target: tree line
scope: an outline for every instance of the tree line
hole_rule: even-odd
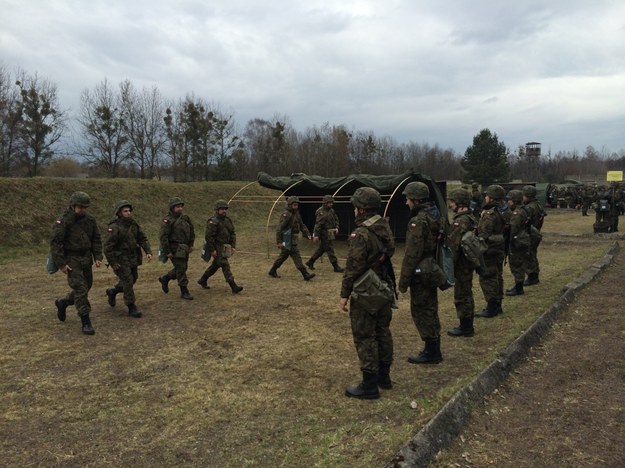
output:
[[[0,176],[11,177],[47,175],[68,177],[83,171],[94,177],[168,178],[179,182],[235,179],[254,180],[260,171],[280,176],[300,172],[328,177],[339,177],[350,173],[393,174],[413,170],[440,180],[460,180],[484,183],[508,181],[512,178],[537,181],[557,182],[573,174],[597,174],[625,167],[625,152],[611,153],[596,150],[590,145],[581,155],[576,151],[544,155],[539,158],[528,158],[522,145],[512,152],[490,129],[481,129],[463,154],[433,144],[412,142],[399,144],[389,137],[378,137],[373,132],[349,129],[344,125],[325,123],[300,131],[293,128],[287,116],[250,119],[240,131],[232,112],[225,112],[218,105],[191,94],[177,100],[165,99],[156,86],[139,89],[128,79],[114,85],[106,79],[92,88],[82,91],[77,117],[70,119],[68,111],[60,109],[56,83],[22,71],[12,73],[0,66]]]

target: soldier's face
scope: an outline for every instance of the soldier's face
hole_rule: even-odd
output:
[[[87,207],[80,205],[74,205],[73,208],[73,210],[76,215],[80,217],[85,215],[87,211]]]
[[[299,204],[300,203],[291,203],[291,205],[290,205],[293,210],[298,210]]]
[[[182,214],[183,210],[183,205],[181,204],[177,204],[179,205],[175,205],[172,209],[172,213],[175,215],[179,215]]]
[[[512,208],[513,206],[514,208],[515,204],[513,200],[512,199],[508,199],[507,202],[508,206]]]
[[[457,212],[458,208],[458,206],[454,200],[450,200],[449,202],[449,206],[451,210],[455,213]]]
[[[333,204],[333,202],[326,202],[325,205],[327,209],[332,208]]]
[[[414,200],[407,198],[406,201],[406,205],[410,208],[408,209],[413,210],[415,206],[415,204]]]
[[[120,213],[122,217],[127,219],[131,217],[132,215],[132,210],[128,207],[123,207],[120,211]]]
[[[217,215],[220,217],[224,217],[226,215],[227,211],[228,210],[224,208],[220,208],[218,209],[217,210]]]

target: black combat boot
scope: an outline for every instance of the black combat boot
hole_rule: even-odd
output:
[[[95,331],[91,324],[89,315],[83,315],[85,316],[81,316],[82,328],[82,333],[88,335],[94,335]]]
[[[339,266],[337,262],[332,263],[332,264],[334,271],[335,272],[339,273],[343,273],[344,271],[344,269],[343,268]]]
[[[180,297],[187,300],[191,300],[195,299],[193,297],[186,286],[180,286],[181,295]]]
[[[345,391],[345,396],[361,399],[378,399],[380,396],[378,386],[377,374],[368,372],[363,372],[363,379],[361,383],[353,387],[348,387]]]
[[[392,382],[390,376],[390,369],[391,365],[386,363],[380,363],[377,378],[378,386],[383,389],[392,389]]]
[[[277,268],[275,266],[273,267],[272,267],[268,273],[268,275],[274,278],[278,278],[280,277],[277,272]]]
[[[480,312],[475,314],[476,317],[489,318],[494,317],[502,312],[500,304],[498,306],[498,301],[492,299],[489,300],[486,308]]]
[[[55,304],[57,308],[57,316],[60,321],[63,322],[66,320],[66,310],[69,304],[68,304],[66,299],[62,298],[58,298],[55,300]]]
[[[118,292],[118,290],[114,287],[115,288],[110,288],[106,290],[106,294],[108,299],[108,302],[111,307],[114,307],[116,304],[116,296]]]
[[[308,273],[308,272],[305,268],[301,270],[302,275],[305,281],[309,281],[310,280],[316,276],[314,273]]]
[[[515,286],[505,291],[505,295],[508,296],[513,296],[522,295],[524,294],[524,290],[523,285],[524,287],[524,281],[520,281],[515,283]]]
[[[523,283],[524,286],[529,286],[534,285],[539,283],[539,277],[538,273],[529,273],[527,278]]]
[[[169,288],[168,284],[170,280],[170,278],[168,275],[164,275],[158,278],[158,279],[161,284],[162,289],[164,293],[168,293],[169,292]]]
[[[424,350],[417,355],[410,355],[408,358],[408,362],[415,364],[438,364],[443,360],[442,355],[440,349],[440,338],[435,340],[426,340]]]
[[[229,279],[228,283],[231,288],[232,292],[235,294],[237,294],[243,290],[243,287],[237,285],[234,279],[230,280]]]
[[[210,289],[209,285],[207,284],[208,276],[204,275],[202,275],[197,281],[198,284],[204,289]]]
[[[459,326],[447,331],[448,336],[458,337],[462,336],[466,337],[470,337],[474,336],[473,317],[469,317],[465,318],[461,318]]]
[[[140,312],[137,308],[135,304],[132,304],[128,305],[128,315],[134,318],[138,318],[142,317],[142,312]]]
[[[315,260],[314,261],[312,257],[304,264],[311,270],[315,270],[314,264]]]

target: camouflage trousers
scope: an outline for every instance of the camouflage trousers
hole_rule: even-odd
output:
[[[504,285],[503,278],[503,268],[504,254],[503,250],[488,250],[484,256],[485,270],[481,276],[479,276],[479,283],[486,301],[494,300],[498,302],[502,302]]]
[[[440,338],[441,325],[438,313],[438,299],[436,287],[426,287],[418,280],[413,280],[410,286],[410,298],[411,314],[413,321],[422,340],[436,340]]]
[[[218,253],[210,265],[205,271],[201,278],[206,280],[212,276],[220,269],[221,269],[226,282],[234,281],[234,277],[231,270],[228,259],[219,253],[221,249],[218,246],[217,251]]]
[[[358,301],[352,296],[350,300],[350,316],[353,339],[360,363],[360,367],[363,372],[377,373],[381,363],[390,366],[393,360],[393,341],[390,329],[390,324],[392,317],[391,303],[378,310],[371,310],[364,301]]]
[[[120,281],[114,286],[115,293],[123,292],[123,297],[125,305],[130,305],[135,304],[135,295],[133,287],[138,278],[138,267],[136,264],[122,263],[119,269],[113,271]]]
[[[539,274],[540,270],[537,254],[538,248],[540,241],[536,242],[531,242],[529,252],[528,261],[526,267],[526,273],[528,274],[532,273]]]
[[[473,269],[457,267],[455,270],[454,301],[457,316],[459,319],[466,318],[473,318],[475,310],[473,291],[472,287],[473,273]]]
[[[327,236],[322,236],[320,239],[320,243],[318,247],[311,257],[310,260],[313,264],[317,259],[321,258],[324,253],[326,253],[331,264],[335,264],[338,260],[335,254],[333,245],[333,241],[327,238]]]
[[[277,270],[289,257],[291,257],[296,267],[300,271],[305,271],[305,267],[302,261],[301,255],[299,249],[298,243],[293,242],[290,250],[282,248],[278,257],[275,261],[272,268]]]
[[[91,306],[88,298],[88,294],[93,284],[92,261],[92,256],[84,257],[72,256],[68,258],[68,266],[72,269],[67,273],[68,284],[71,290],[65,297],[68,305],[76,305],[78,316],[86,316],[90,314],[91,310]]]
[[[188,287],[188,279],[186,274],[188,266],[188,256],[183,258],[175,257],[170,259],[173,265],[173,269],[168,272],[166,276],[172,279],[176,279],[180,287]]]
[[[513,250],[511,249],[508,257],[508,261],[510,268],[510,270],[514,278],[515,283],[521,282],[525,280],[525,278],[530,259],[529,253],[527,249],[519,250]]]

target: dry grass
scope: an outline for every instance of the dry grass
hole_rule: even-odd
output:
[[[553,301],[563,286],[604,253],[608,245],[602,241],[571,246],[547,240],[540,253],[542,263],[541,284],[528,289],[525,297],[506,300],[502,317],[476,322],[477,335],[470,339],[441,339],[445,362],[435,367],[417,367],[407,363],[405,357],[422,346],[410,317],[408,297],[401,297],[392,325],[395,342],[394,388],[377,401],[357,401],[343,397],[344,387],[358,381],[359,373],[347,315],[337,309],[340,279],[327,262],[317,263],[317,278],[305,283],[290,261],[281,267],[279,280],[266,276],[273,257],[267,259],[263,219],[261,230],[242,226],[242,219],[251,222],[261,209],[238,213],[235,205],[230,214],[239,219],[240,249],[231,262],[236,279],[246,288],[240,295],[232,295],[219,273],[211,279],[208,292],[192,286],[206,266],[195,251],[189,273],[195,301],[181,301],[175,288],[166,296],[155,279],[167,269],[156,261],[142,266],[136,290],[144,318],[129,319],[123,306],[109,308],[104,292],[115,277],[104,268],[96,270],[91,298],[96,336],[81,335],[77,316],[70,307],[66,323],[57,321],[53,299],[68,289],[63,276],[44,274],[41,254],[5,263],[0,283],[3,293],[0,366],[0,396],[3,412],[0,421],[0,448],[6,465],[123,466],[168,466],[181,464],[223,466],[366,466],[383,464],[463,385],[472,378],[520,333]],[[440,294],[440,313],[444,330],[456,324],[451,291]],[[303,242],[304,258],[312,252],[312,245]],[[476,290],[477,307],[483,306],[482,294]],[[557,217],[550,214],[544,230]],[[346,247],[339,242],[341,257]]]

